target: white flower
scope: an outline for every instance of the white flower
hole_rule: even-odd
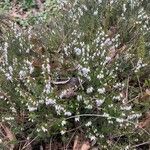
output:
[[[88,89],[87,87],[87,93],[92,93],[93,91],[93,87],[89,87]]]
[[[30,51],[29,47],[27,50],[26,48],[26,53],[29,53]]]
[[[109,108],[112,108],[113,106],[113,104],[108,105]]]
[[[9,66],[8,68],[11,75],[12,75],[13,71],[13,70],[12,66]]]
[[[130,148],[130,146],[126,146],[125,149],[125,150],[129,150]]]
[[[65,131],[62,130],[60,133],[61,133],[61,135],[65,134]]]
[[[6,41],[4,44],[4,51],[7,51],[8,45],[8,43]]]
[[[129,118],[126,119],[132,120],[130,119],[135,119],[141,117],[141,114],[133,114],[127,117]]]
[[[0,139],[0,143],[2,143],[2,139]]]
[[[26,76],[26,72],[22,70],[19,72],[19,78],[22,79]]]
[[[101,94],[105,93],[105,88],[100,88],[97,90],[99,94]]]
[[[60,115],[61,111],[64,111],[64,108],[60,105],[54,105],[55,107],[55,109],[58,115],[59,113]]]
[[[98,135],[101,137],[99,138],[104,138],[104,135],[102,134]]]
[[[65,112],[64,115],[69,116],[71,116],[71,112]]]
[[[3,48],[4,52],[5,63],[8,64],[8,55],[7,57],[8,52],[7,51],[8,47],[8,43],[6,41],[4,44],[4,50]]]
[[[30,74],[32,74],[34,70],[34,67],[32,66],[30,66],[29,69]]]
[[[121,93],[119,94],[122,99],[124,97],[123,93]]]
[[[110,0],[110,5],[112,5],[115,1],[114,0]]]
[[[111,42],[110,38],[107,38],[104,43],[104,45],[109,46],[112,44],[112,40]]]
[[[51,68],[49,64],[47,64],[46,68],[49,75],[50,73],[50,68]]]
[[[37,110],[37,107],[28,106],[28,110],[31,112]]]
[[[108,120],[108,123],[113,124],[113,121],[112,120]]]
[[[106,117],[110,117],[110,115],[104,112],[103,116]]]
[[[125,121],[121,118],[116,118],[116,121],[119,123],[121,123]]]
[[[112,87],[116,88],[121,87],[123,85],[120,83],[115,83],[117,84]]]
[[[85,108],[90,109],[92,109],[92,105],[88,104]]]
[[[85,126],[87,126],[87,127],[92,125],[92,122],[90,121],[86,123]]]
[[[45,104],[48,105],[52,105],[56,103],[56,100],[51,99],[49,98],[50,99],[46,98],[46,100]]]
[[[75,46],[74,50],[77,55],[81,55],[81,51],[82,52],[80,48],[76,48]]]
[[[105,47],[103,46],[106,44],[102,43],[100,45],[101,47]]]
[[[88,10],[87,6],[82,4],[82,6],[86,12]]]
[[[0,99],[4,99],[4,96],[0,96]]]
[[[125,106],[120,108],[123,110],[131,110],[133,108],[130,106]]]
[[[61,123],[62,126],[66,125],[66,121],[64,119]]]
[[[79,119],[81,118],[77,117],[75,119],[76,122],[80,120]]]
[[[94,11],[93,15],[97,15],[98,13],[97,9],[96,11]]]
[[[97,140],[95,139],[97,138],[93,135],[94,136],[90,136],[90,140],[93,141]]]
[[[50,61],[50,59],[48,58],[46,58],[46,62],[49,63]]]
[[[103,104],[104,100],[98,99],[97,98],[96,103],[97,106],[101,106]]]
[[[65,95],[68,95],[68,90],[63,90],[60,94],[59,96],[61,99],[67,96]]]
[[[40,130],[41,129],[37,128],[37,132],[40,132]]]
[[[81,8],[78,8],[78,10],[81,16],[83,15],[83,12]]]
[[[147,65],[148,64],[143,64],[142,59],[139,59],[137,63],[137,65],[135,71],[136,73],[143,67]]]
[[[31,62],[27,60],[26,61],[27,65],[29,66],[29,70],[30,74],[32,74],[34,70],[34,68]]]
[[[82,100],[82,95],[77,95],[77,100],[80,101]]]
[[[46,84],[43,92],[46,92],[44,93],[49,94],[51,91],[51,84],[49,80],[45,82],[47,83]]]
[[[117,100],[121,100],[121,96],[119,95],[117,96],[113,96],[113,99]]]
[[[123,11],[126,12],[126,4],[123,4]]]
[[[37,102],[40,104],[44,104],[44,100],[42,99]]]
[[[16,114],[16,109],[14,107],[10,107],[10,108],[14,114],[15,112]]]
[[[42,128],[43,132],[47,132],[48,130],[44,127],[42,125],[41,130]]]
[[[121,115],[125,117],[126,115],[126,114],[122,112]]]
[[[12,80],[12,76],[8,73],[5,74],[7,80],[13,81]]]
[[[100,79],[104,78],[104,75],[102,74],[100,74],[96,76],[98,77],[96,78]]]
[[[88,72],[89,74],[90,70],[89,68],[80,68],[80,74],[84,76],[84,77],[88,77]]]
[[[111,59],[112,58],[107,56],[106,58],[106,62],[110,61]]]
[[[102,0],[98,0],[98,3],[102,3]]]

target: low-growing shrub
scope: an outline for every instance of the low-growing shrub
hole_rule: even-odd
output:
[[[36,23],[21,29],[15,22],[8,18],[2,17],[0,25],[0,29],[1,33],[0,37],[1,43],[0,50],[1,54],[0,63],[0,104],[1,132],[0,134],[2,146],[16,146],[20,145],[24,148],[34,141],[43,141],[47,144],[50,139],[55,137],[58,141],[66,143],[73,135],[84,135],[84,138],[89,139],[93,145],[103,149],[135,149],[134,145],[147,141],[150,135],[148,128],[149,123],[144,123],[149,119],[143,120],[143,114],[148,113],[149,109],[149,89],[150,83],[149,76],[150,72],[149,65],[149,43],[148,39],[149,35],[149,20],[147,7],[144,1],[138,0],[133,2],[128,0],[114,1],[106,1],[95,0],[93,1],[68,1],[55,3],[56,8],[52,14],[47,7],[46,16],[41,20],[33,23]]]

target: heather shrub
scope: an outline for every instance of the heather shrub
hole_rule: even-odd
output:
[[[148,2],[139,0],[133,1],[126,0],[114,1],[106,1],[95,0],[93,1],[69,1],[52,3],[48,0],[45,6],[53,6],[51,10],[47,7],[45,12],[40,12],[41,19],[34,15],[35,21],[27,20],[27,24],[21,28],[17,23],[9,18],[1,17],[0,29],[1,33],[0,37],[1,43],[0,50],[1,54],[0,65],[0,91],[1,145],[3,147],[11,146],[13,148],[19,145],[24,148],[37,142],[41,142],[49,143],[49,139],[56,138],[61,142],[67,144],[72,135],[82,135],[91,142],[91,147],[96,145],[100,149],[135,149],[134,145],[148,141],[150,136],[149,129],[149,123],[143,122],[143,116],[149,112],[149,95],[150,82],[149,77],[150,71],[149,67],[150,63],[149,42],[149,17]],[[12,136],[8,137],[8,132]]]

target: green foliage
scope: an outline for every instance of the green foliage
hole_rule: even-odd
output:
[[[138,58],[139,58],[143,59],[145,55],[145,44],[144,37],[142,35],[139,39],[137,47]]]
[[[150,89],[149,80],[150,69],[148,69],[150,63],[148,58],[150,58],[148,41],[149,33],[147,8],[143,1],[137,0],[133,3],[127,0],[115,1],[78,1],[74,1],[58,2],[49,0],[45,2],[45,10],[39,13],[35,16],[31,16],[26,20],[20,20],[21,24],[27,27],[20,29],[17,24],[11,20],[5,21],[5,17],[1,17],[0,32],[2,30],[0,52],[1,50],[0,71],[0,116],[2,124],[8,125],[14,134],[19,145],[22,140],[38,138],[35,141],[45,141],[45,143],[55,136],[64,143],[71,137],[74,130],[80,135],[82,130],[86,138],[94,142],[102,149],[110,149],[113,145],[113,149],[131,149],[133,145],[148,140],[150,135],[148,129],[137,128],[143,113],[149,112],[149,102],[142,102],[140,101],[144,94],[146,89]],[[34,1],[28,0],[23,3],[22,7],[32,7]],[[78,83],[74,85],[67,84],[68,79],[77,79]],[[66,96],[66,90],[71,90],[76,94],[68,97]],[[6,142],[4,137],[0,134],[2,141]],[[60,80],[66,84],[59,83]]]

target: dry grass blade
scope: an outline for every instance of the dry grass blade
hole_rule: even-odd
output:
[[[2,123],[0,123],[1,130],[3,130],[5,137],[3,137],[7,139],[6,140],[10,141],[8,142],[16,141],[16,138],[14,134],[11,130],[11,129],[7,127],[7,126]],[[15,146],[15,144],[10,144],[10,150],[13,150]]]

